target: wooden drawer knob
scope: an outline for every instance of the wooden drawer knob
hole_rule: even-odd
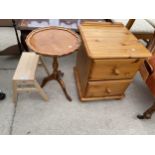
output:
[[[110,88],[106,88],[106,92],[109,94],[112,92]]]
[[[120,73],[119,69],[115,68],[114,70],[114,74],[117,75],[121,74]]]

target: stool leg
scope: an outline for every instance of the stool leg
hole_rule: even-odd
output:
[[[47,68],[47,67],[44,62],[42,57],[40,55],[40,61],[45,70],[48,75],[50,75],[50,73]]]
[[[40,86],[38,82],[35,80],[34,83],[35,86],[38,91],[44,100],[47,101],[48,99],[48,97],[44,91]]]
[[[13,101],[16,105],[17,101],[17,81],[14,81],[13,79]]]

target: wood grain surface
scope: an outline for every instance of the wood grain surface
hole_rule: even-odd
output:
[[[151,55],[148,51],[137,39],[128,29],[121,24],[103,23],[95,23],[91,24],[91,23],[82,24],[79,26],[80,32],[81,33],[84,44],[87,50],[88,56],[95,59],[108,58],[143,58],[151,56]]]
[[[67,29],[56,27],[49,27],[47,28],[43,28],[37,29],[31,32],[27,37],[26,42],[29,47],[30,48],[37,53],[42,54],[40,55],[57,56],[61,56],[69,54],[73,52],[80,47],[80,39],[78,35],[72,31]]]

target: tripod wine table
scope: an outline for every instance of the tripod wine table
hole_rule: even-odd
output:
[[[59,27],[48,27],[46,28],[40,28],[33,31],[27,36],[26,41],[27,44],[29,48],[30,48],[35,52],[41,55],[48,56],[53,58],[53,65],[52,63],[53,72],[49,76],[44,78],[41,85],[43,87],[51,80],[57,80],[60,85],[66,97],[69,101],[73,101],[67,92],[64,82],[62,79],[62,77],[64,74],[59,69],[58,57],[59,57],[71,54],[72,53],[79,48],[80,44],[80,39],[78,35],[74,32],[68,29],[63,28]]]

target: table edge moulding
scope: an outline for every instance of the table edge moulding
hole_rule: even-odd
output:
[[[60,27],[52,26],[48,27],[42,28],[38,28],[34,30],[30,33],[28,35],[26,39],[26,43],[30,49],[38,53],[39,54],[46,56],[51,56],[51,54],[46,53],[46,54],[40,51],[41,50],[36,50],[36,48],[29,42],[31,42],[30,39],[32,36],[39,32],[53,29],[66,31],[73,35],[73,36],[77,38],[77,43],[75,47],[73,48],[75,49],[70,50],[72,51],[67,54],[57,55],[56,56],[60,57],[58,56],[63,56],[67,55],[72,54],[72,52],[76,51],[79,47],[81,43],[81,40],[78,34],[69,29]],[[53,56],[55,56],[54,54]]]

